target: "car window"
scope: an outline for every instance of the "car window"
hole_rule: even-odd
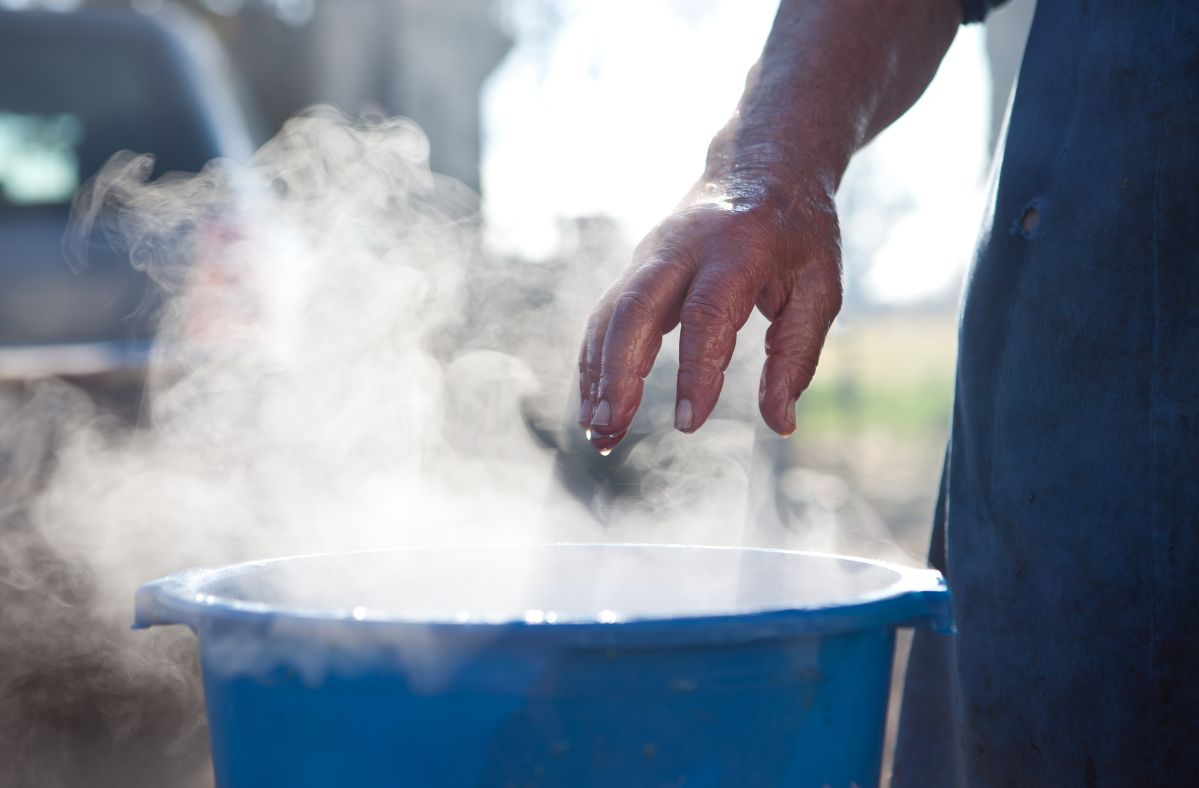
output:
[[[82,138],[82,125],[77,115],[69,113],[42,115],[0,112],[0,194],[5,202],[15,205],[41,205],[67,202],[82,180],[77,148]]]
[[[102,23],[94,25],[40,23],[22,30],[23,24],[0,26],[0,209],[68,203],[75,188],[92,176],[113,153],[127,149],[156,155],[156,174],[170,170],[196,171],[217,154],[208,123],[197,106],[193,85],[165,37],[144,26],[131,28]]]

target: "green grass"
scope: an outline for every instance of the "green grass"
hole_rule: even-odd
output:
[[[954,363],[956,350],[955,321],[950,317],[922,316],[911,317],[891,316],[859,322],[829,337],[816,378],[800,401],[797,418],[799,430],[816,435],[851,435],[881,431],[900,436],[916,436],[945,431],[952,402]]]

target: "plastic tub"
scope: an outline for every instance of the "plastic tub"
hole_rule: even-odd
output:
[[[745,786],[874,786],[878,783],[896,628],[905,625],[952,631],[949,593],[939,574],[846,557],[776,550],[655,545],[540,545],[421,548],[310,556],[185,572],[147,584],[136,593],[136,627],[185,623],[198,635],[216,780],[219,786]]]

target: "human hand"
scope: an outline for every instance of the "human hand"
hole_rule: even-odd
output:
[[[804,190],[777,189],[771,177],[701,182],[636,248],[631,265],[596,305],[587,326],[579,360],[581,401],[579,421],[596,449],[606,454],[625,436],[641,401],[643,386],[666,334],[681,324],[675,427],[689,434],[706,422],[718,399],[738,333],[755,305],[772,324],[766,333],[766,360],[760,382],[759,407],[767,426],[785,437],[795,430],[795,403],[812,379],[826,334],[841,305],[840,237],[831,187],[817,180]]]

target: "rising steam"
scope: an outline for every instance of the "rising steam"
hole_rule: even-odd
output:
[[[428,140],[408,120],[349,118],[319,107],[296,118],[246,166],[216,161],[198,175],[149,179],[152,160],[131,154],[117,155],[77,199],[71,247],[84,265],[87,246],[103,235],[119,243],[166,294],[141,427],[128,430],[66,384],[46,382],[0,404],[6,537],[0,544],[0,591],[3,595],[0,689],[0,783],[51,785],[67,719],[84,718],[101,745],[148,732],[177,748],[174,763],[183,770],[204,747],[192,644],[184,632],[129,633],[132,591],[143,581],[186,567],[297,553],[424,543],[623,539],[740,542],[745,516],[749,429],[717,422],[684,453],[677,435],[653,437],[626,453],[623,464],[592,457],[562,416],[572,409],[573,360],[584,311],[619,262],[611,250],[588,250],[569,264],[525,264],[488,258],[482,251],[476,196],[459,184],[428,171]]]
[[[6,530],[0,558],[0,784],[55,785],[56,762],[67,754],[63,728],[81,724],[101,749],[138,736],[166,755],[146,767],[146,785],[205,784],[202,714],[191,638],[181,631],[129,632],[133,591],[141,582],[187,567],[291,554],[430,543],[564,541],[787,542],[781,532],[746,531],[768,506],[749,506],[754,452],[753,411],[759,357],[748,342],[730,372],[723,409],[697,437],[671,432],[673,368],[651,379],[639,427],[645,439],[607,459],[596,458],[574,432],[574,356],[586,309],[627,258],[622,250],[587,247],[559,263],[531,264],[491,258],[482,249],[476,194],[428,170],[428,142],[412,122],[376,117],[349,119],[320,107],[294,119],[245,166],[216,161],[198,175],[149,179],[152,160],[130,154],[117,155],[77,199],[72,246],[82,264],[98,233],[127,246],[131,257],[166,293],[141,426],[127,429],[64,383],[43,383],[0,403],[0,515]]]

